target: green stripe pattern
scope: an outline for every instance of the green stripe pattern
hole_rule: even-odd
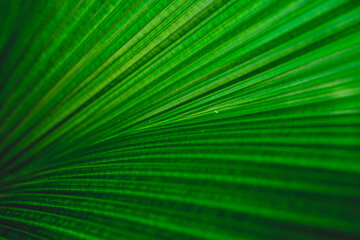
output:
[[[1,0],[0,17],[0,233],[1,239],[292,239],[360,239],[360,1],[354,0],[185,0]]]

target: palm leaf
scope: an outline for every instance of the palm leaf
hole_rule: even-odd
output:
[[[13,0],[1,2],[0,73],[0,150],[1,154],[0,235],[3,239],[353,239],[360,237],[360,165],[359,160],[360,138],[360,23],[360,2],[343,0],[251,1],[114,0],[52,1]]]

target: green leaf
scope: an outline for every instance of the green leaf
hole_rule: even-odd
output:
[[[0,239],[314,239],[356,239],[360,237],[360,30],[360,1],[350,0],[244,1],[198,0],[139,0],[47,1],[14,0],[1,2],[0,25]]]

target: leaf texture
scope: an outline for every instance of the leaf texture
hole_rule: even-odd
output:
[[[1,2],[0,71],[0,167],[0,235],[2,239],[292,239],[358,239],[360,235],[360,44],[360,0],[299,0],[295,1],[249,0],[240,1],[202,0],[82,0],[46,1],[14,0]]]

